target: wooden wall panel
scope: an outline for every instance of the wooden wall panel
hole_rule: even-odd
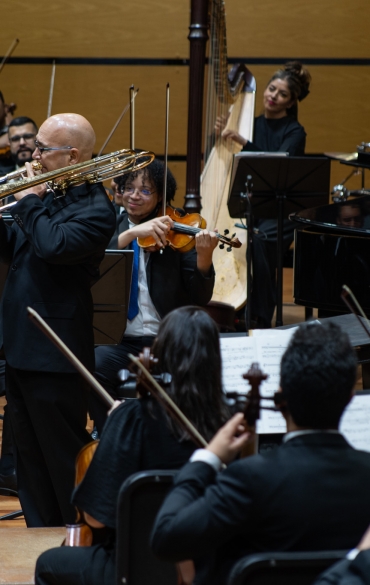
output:
[[[170,148],[172,154],[185,153],[186,147],[187,94],[188,72],[187,67],[168,67],[66,66],[62,65],[56,68],[52,113],[71,111],[77,112],[87,117],[94,127],[97,135],[97,145],[99,149],[129,99],[128,87],[133,83],[139,90],[136,101],[136,142],[138,146],[163,153],[164,146],[165,94],[166,83],[169,82],[171,87],[170,110]],[[7,65],[8,75],[1,80],[1,88],[6,99],[17,102],[17,115],[28,115],[40,124],[46,117],[48,101],[51,67],[38,65]],[[114,149],[126,147],[129,139],[129,118],[127,114],[108,147]]]
[[[28,2],[24,0],[12,0],[8,10],[2,10],[1,26],[2,30],[1,41],[5,46],[4,51],[13,38],[19,37],[21,41],[16,54],[26,56],[77,57],[187,57],[188,53],[187,28],[189,24],[189,5],[188,1],[160,0],[103,0],[53,0],[49,2]]]
[[[336,57],[369,58],[370,52],[369,17],[369,0],[285,0],[278,2],[271,0],[225,0],[227,15],[228,39],[228,52],[230,56],[277,57]]]
[[[0,53],[4,53],[14,37],[19,36],[21,41],[13,56],[36,57],[69,57],[188,58],[189,1],[155,0],[127,1],[107,0],[103,4],[97,0],[64,1],[58,0],[45,4],[13,0],[12,10],[3,11]],[[289,0],[278,3],[267,0],[226,0],[228,56],[271,58],[299,57],[338,58],[370,58],[370,36],[368,32],[369,0],[312,0],[308,2]],[[128,87],[132,82],[141,89],[137,99],[136,145],[163,153],[163,135],[165,88],[167,81],[171,83],[170,154],[186,155],[188,84],[188,68],[184,66],[113,66],[63,65],[57,67],[55,85],[53,112],[76,111],[86,116],[92,123],[97,133],[97,150],[101,145],[128,99]],[[307,128],[307,152],[352,151],[361,140],[370,140],[370,105],[367,99],[370,87],[370,66],[350,66],[316,65],[309,66],[313,79],[311,93],[300,106],[299,120]],[[18,102],[17,115],[30,115],[40,124],[46,116],[51,66],[7,64],[0,76],[0,86],[7,100]],[[257,115],[261,110],[263,90],[276,65],[250,65],[257,80]],[[112,150],[127,146],[129,133],[127,117],[107,148]],[[185,162],[170,164],[179,174],[179,195],[184,192]],[[334,163],[332,184],[339,182],[346,174],[347,168]],[[28,24],[20,29],[19,21]],[[352,179],[357,186],[359,177]]]

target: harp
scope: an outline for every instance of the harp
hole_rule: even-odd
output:
[[[246,139],[252,140],[254,115],[255,81],[252,75],[244,65],[238,64],[229,69],[227,58],[225,5],[223,0],[192,0],[192,19],[189,38],[191,42],[190,58],[188,150],[187,183],[185,206],[187,211],[202,207],[202,215],[207,221],[209,228],[227,229],[231,233],[235,233],[241,242],[246,243],[246,230],[235,227],[235,220],[230,218],[227,205],[233,155],[241,149],[235,142],[215,134],[214,128],[217,117],[222,117],[227,120],[226,127],[236,130]],[[216,281],[213,300],[232,304],[237,310],[246,302],[246,246],[226,254],[217,249],[214,253],[214,262],[216,273]],[[201,156],[202,98],[203,80],[200,69],[203,62],[203,73],[207,68],[207,77],[204,149],[204,169],[200,177]],[[209,44],[208,65],[206,66],[205,51],[208,21],[209,23]]]

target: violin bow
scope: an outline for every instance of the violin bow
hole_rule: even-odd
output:
[[[364,311],[351,290],[347,285],[343,285],[342,290],[341,297],[343,301],[347,306],[351,312],[358,320],[361,325],[370,338],[370,323]],[[363,321],[356,312],[355,307],[363,319]]]
[[[97,156],[100,156],[106,147],[122,120],[124,116],[127,112],[131,105],[131,100],[132,98],[134,100],[139,90],[139,88],[137,88],[134,93],[134,94],[131,99],[131,95],[130,93],[130,100],[125,106],[118,118],[113,127],[102,146],[99,151]]]
[[[8,59],[9,59],[13,52],[16,47],[19,43],[20,42],[18,38],[15,38],[11,44],[8,50],[2,60],[0,64],[0,74],[2,70]]]
[[[63,355],[67,358],[86,381],[99,395],[105,403],[107,407],[111,408],[114,403],[113,399],[81,362],[65,344],[55,332],[49,326],[35,310],[30,307],[27,307],[28,314],[30,318],[39,329],[53,342]]]
[[[167,199],[167,181],[168,159],[168,142],[169,120],[169,108],[170,86],[167,82],[166,89],[166,104],[165,127],[165,133],[164,156],[164,182],[163,186],[162,209],[162,216],[166,215]]]
[[[130,148],[133,152],[135,148],[135,110],[134,89],[134,85],[131,85],[129,89],[129,93],[130,113]]]
[[[55,60],[54,58],[52,65],[52,69],[50,85],[49,96],[47,113],[47,117],[48,119],[51,115],[53,99],[54,85],[55,78],[56,64]]]
[[[151,393],[164,407],[172,418],[174,418],[186,432],[190,435],[192,439],[199,447],[203,448],[207,447],[207,442],[169,396],[153,377],[139,359],[128,353],[129,358],[150,383],[150,387],[148,389]]]

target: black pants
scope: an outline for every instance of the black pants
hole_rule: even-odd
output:
[[[9,475],[14,472],[14,466],[13,449],[8,409],[7,403],[4,407],[4,412],[2,436],[1,456],[0,463],[0,475]],[[0,359],[0,396],[4,396],[6,392],[5,383],[5,361]]]
[[[132,353],[135,357],[141,352],[144,347],[151,347],[155,338],[154,336],[145,336],[143,337],[124,337],[121,344],[113,346],[98,346],[95,350],[95,376],[108,393],[115,399],[119,399],[119,395],[117,391],[118,383],[117,372],[121,369],[128,368],[130,361],[127,354]],[[95,392],[91,392],[90,396],[89,407],[90,417],[93,421],[100,435],[107,416],[107,407]]]
[[[89,547],[62,547],[51,549],[43,553],[37,561],[35,575],[35,585],[114,585],[115,581],[115,564],[113,551],[106,550],[101,544]]]
[[[66,374],[43,372],[33,372],[14,369],[7,365],[6,370],[7,394],[15,454],[19,497],[28,527],[57,526],[75,522],[76,512],[70,501],[74,485],[75,459],[80,449],[91,440],[86,428],[88,400],[88,390],[84,382],[78,374]]]
[[[255,226],[258,230],[258,234],[253,234],[253,275],[251,300],[252,310],[252,319],[257,320],[257,326],[263,328],[270,328],[276,304],[276,298],[277,294],[276,287],[277,251],[277,221],[272,219],[260,219],[255,222]],[[288,250],[293,240],[295,224],[285,219],[283,229],[283,255]]]

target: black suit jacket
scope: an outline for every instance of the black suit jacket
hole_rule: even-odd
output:
[[[99,265],[115,227],[115,212],[101,184],[92,185],[84,184],[67,190],[66,194],[56,199],[49,193],[43,201],[35,195],[29,195],[18,202],[10,211],[15,221],[10,228],[0,219],[0,259],[9,264],[9,272],[3,293],[0,320],[3,345],[7,362],[12,367],[26,370],[56,372],[75,372],[74,368],[35,325],[28,318],[26,308],[31,305],[42,316],[76,355],[89,369],[93,369],[94,361],[92,320],[93,308],[90,287],[99,277]]]
[[[355,450],[338,434],[319,433],[296,437],[270,453],[255,456],[232,463],[224,472],[216,474],[210,466],[201,462],[188,463],[180,472],[175,481],[175,487],[167,498],[157,518],[153,535],[153,549],[160,556],[172,561],[194,558],[199,571],[196,583],[224,585],[231,567],[241,557],[252,552],[269,551],[303,551],[327,549],[349,549],[354,547],[367,527],[370,516],[370,454]]]
[[[342,560],[331,567],[326,571],[315,581],[314,585],[370,585],[370,550],[364,550],[358,554],[356,558],[352,561],[346,560]]]
[[[188,305],[197,305],[204,306],[212,299],[215,276],[212,266],[210,274],[207,278],[199,272],[196,266],[197,262],[197,256],[195,248],[186,253],[179,253],[166,246],[162,254],[158,252],[151,253],[146,268],[149,292],[154,305],[161,318],[176,308]],[[128,217],[125,212],[118,217],[116,233],[108,246],[114,249],[118,247],[118,238],[119,234],[129,229]]]

